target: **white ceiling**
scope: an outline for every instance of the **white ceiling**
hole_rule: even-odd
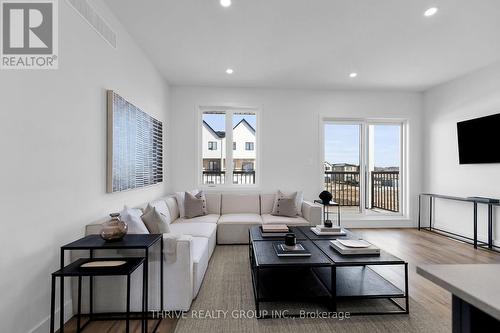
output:
[[[500,60],[500,0],[234,0],[230,8],[222,8],[217,0],[104,0],[171,84],[193,85],[314,88],[325,89],[391,89],[420,91],[483,67]],[[422,13],[430,6],[438,6],[441,10],[432,18],[425,18]],[[359,72],[358,78],[352,79],[347,75],[351,72]],[[232,76],[224,72],[229,66],[235,70]]]

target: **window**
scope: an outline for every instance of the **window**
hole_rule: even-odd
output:
[[[402,181],[404,176],[402,167],[404,154],[403,146],[405,123],[392,121],[361,121],[349,122],[324,120],[323,128],[324,140],[324,168],[323,181],[324,189],[331,192],[333,196],[333,200],[344,206],[343,211],[347,213],[398,214],[402,213],[403,192]]]
[[[215,141],[209,141],[208,144],[208,149],[211,150],[217,150],[217,142]]]
[[[199,156],[201,168],[200,172],[202,185],[216,186],[221,185],[229,186],[238,185],[253,185],[257,183],[256,175],[257,163],[256,143],[257,139],[257,110],[251,109],[229,108],[213,108],[202,107],[201,112],[201,136],[200,150],[201,156]]]

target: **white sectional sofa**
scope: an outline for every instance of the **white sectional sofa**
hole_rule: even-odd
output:
[[[293,226],[304,225],[316,225],[322,222],[322,206],[304,201],[301,205],[301,214],[294,218],[271,215],[276,194],[242,193],[235,192],[225,193],[207,192],[206,199],[208,214],[190,219],[180,217],[179,208],[177,201],[174,195],[159,199],[166,202],[170,215],[170,233],[176,235],[176,261],[170,262],[164,261],[164,310],[172,311],[177,310],[185,311],[189,310],[192,301],[198,294],[211,257],[217,244],[248,244],[248,231],[251,226],[265,224],[285,224]],[[124,299],[124,289],[123,282],[108,278],[95,282],[95,302],[94,307],[96,312],[110,312],[123,311],[124,306],[117,305],[118,300]],[[149,290],[150,310],[159,310],[159,248],[158,246],[157,253],[152,255],[153,262],[149,267],[150,286]],[[140,311],[140,289],[142,285],[142,270],[137,270],[132,279],[132,311]],[[94,234],[100,232],[100,223],[86,226],[86,234]],[[113,254],[117,256],[131,254],[122,251]],[[164,234],[164,242],[172,235]],[[87,304],[83,304],[83,309],[87,309]],[[106,256],[111,255],[107,251]]]

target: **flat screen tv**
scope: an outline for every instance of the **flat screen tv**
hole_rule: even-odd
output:
[[[459,164],[466,164],[495,163],[500,163],[500,114],[497,114],[488,116],[460,122],[457,123],[458,144],[459,152]]]

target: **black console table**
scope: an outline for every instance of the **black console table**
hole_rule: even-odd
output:
[[[160,303],[160,311],[163,311],[163,236],[160,234],[127,234],[122,240],[111,242],[106,242],[98,235],[89,235],[61,247],[60,268],[63,271],[65,259],[65,252],[73,250],[89,250],[89,259],[93,259],[95,250],[135,249],[144,251],[143,274],[144,295],[143,306],[146,311],[142,313],[143,323],[142,329],[147,332],[148,323],[148,285],[149,275],[148,277],[149,252],[150,248],[159,243],[160,247]],[[91,276],[89,285],[90,293],[90,306],[89,317],[91,321],[95,315],[93,312],[93,276]],[[62,309],[64,302],[64,276],[60,277],[60,303]],[[64,333],[64,318],[60,315],[60,333]],[[116,316],[108,317],[104,316],[99,320],[116,320]],[[152,331],[155,332],[161,321],[160,317]],[[121,260],[119,256],[116,260]]]
[[[472,197],[462,197],[443,195],[428,193],[421,193],[418,197],[418,230],[425,230],[438,233],[454,239],[466,242],[473,245],[476,250],[478,246],[482,248],[487,248],[491,250],[498,251],[499,248],[493,244],[493,206],[500,206],[500,203],[495,201],[489,201],[488,198]],[[440,199],[472,203],[473,205],[473,238],[441,229],[437,228],[433,225],[433,211],[434,199]],[[478,218],[477,210],[480,203],[488,206],[488,240],[485,242],[478,240]],[[423,197],[428,197],[429,201],[429,226],[422,226],[421,219],[421,203]]]

